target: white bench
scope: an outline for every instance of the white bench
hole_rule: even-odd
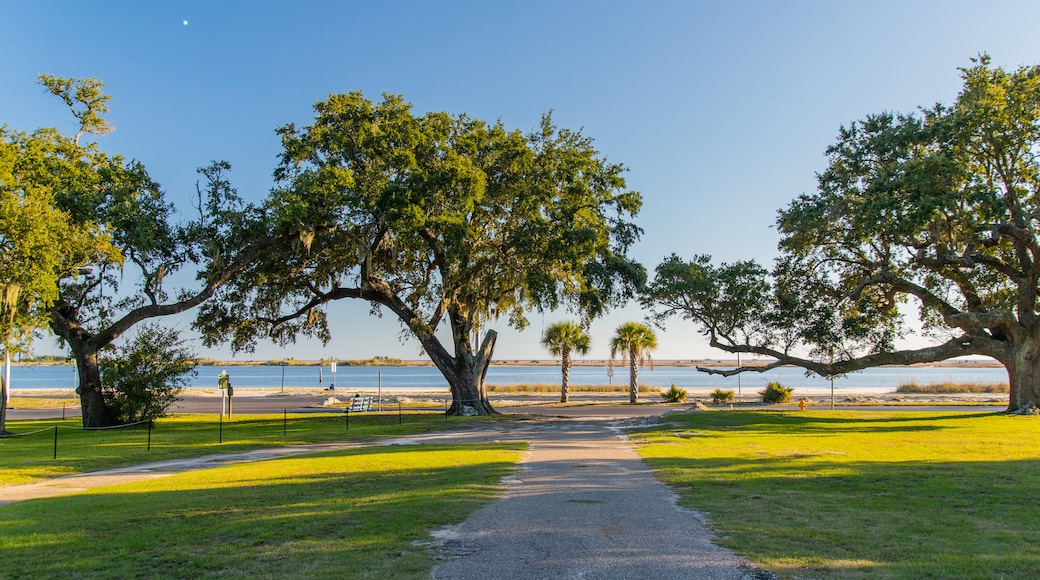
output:
[[[360,396],[356,397],[352,397],[350,401],[350,407],[346,410],[349,412],[365,412],[371,410],[372,398],[371,396]]]

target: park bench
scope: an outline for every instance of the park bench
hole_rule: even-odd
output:
[[[351,398],[349,412],[365,412],[371,410],[372,398],[371,396],[359,396]]]

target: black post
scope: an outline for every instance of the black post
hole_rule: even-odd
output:
[[[399,425],[403,424],[402,405],[400,401],[399,402]]]
[[[66,404],[67,403],[63,402],[62,413],[62,420],[64,421],[66,418]]]
[[[283,439],[286,435],[286,428],[287,414],[287,410],[283,408]]]
[[[220,416],[219,431],[219,438],[218,442],[222,444],[222,426],[223,420],[222,422],[223,415]]]
[[[152,420],[149,420],[148,425],[148,437],[147,450],[149,450],[150,451],[153,422]]]
[[[444,411],[444,416],[446,422],[448,419],[448,403],[446,398],[444,401],[444,406],[445,410]]]
[[[350,410],[349,408],[345,410],[345,422],[346,430],[350,431],[349,430],[349,424]]]
[[[59,426],[55,425],[54,432],[53,458],[55,460],[57,456],[58,438],[58,427]]]

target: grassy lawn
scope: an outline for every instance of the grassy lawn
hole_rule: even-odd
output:
[[[49,397],[36,397],[12,396],[10,400],[8,408],[13,409],[59,409],[64,406],[68,411],[70,415],[78,415],[80,412],[79,407],[80,403],[79,399],[73,396]]]
[[[1,578],[428,578],[433,564],[431,551],[415,544],[429,540],[428,531],[461,521],[497,495],[499,479],[512,472],[523,444],[485,444],[474,445],[423,445],[368,448],[317,454],[193,472],[139,483],[112,486],[61,498],[28,501],[0,507]]]
[[[722,411],[667,416],[669,424],[635,435],[640,451],[659,477],[679,492],[683,506],[706,513],[720,543],[788,578],[1036,578],[1040,565],[1040,421],[1035,417],[946,413]]]
[[[67,475],[147,462],[242,451],[264,447],[420,433],[446,429],[464,422],[489,419],[452,417],[447,420],[440,414],[410,413],[400,417],[395,413],[379,415],[374,413],[352,414],[347,426],[345,414],[242,415],[230,419],[212,415],[177,415],[157,421],[150,435],[145,426],[93,431],[82,430],[80,417],[65,420],[7,421],[8,431],[27,435],[0,439],[0,485],[21,484]],[[57,459],[54,458],[54,426],[58,426]]]

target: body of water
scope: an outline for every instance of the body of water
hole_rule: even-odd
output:
[[[217,376],[226,369],[233,386],[240,389],[259,388],[308,388],[336,386],[337,390],[371,390],[381,384],[383,389],[418,388],[447,391],[447,384],[434,366],[338,366],[334,375],[329,367],[260,365],[256,366],[206,366],[197,368],[198,372],[188,386],[199,388],[217,388]],[[639,370],[639,382],[643,385],[667,388],[671,385],[694,390],[722,388],[747,393],[763,389],[770,380],[803,390],[830,389],[830,381],[816,376],[806,377],[804,371],[795,367],[778,368],[763,373],[749,372],[737,377],[722,377],[700,372],[692,367],[656,365],[652,370],[648,365]],[[879,367],[858,372],[834,380],[834,388],[840,390],[891,392],[901,384],[911,382],[926,384],[943,382],[964,383],[1007,383],[1008,377],[1004,368],[931,367]],[[60,365],[13,365],[11,371],[12,389],[74,389],[77,385],[75,367]],[[496,385],[537,384],[559,384],[561,379],[560,366],[491,365],[488,374],[488,383]],[[607,366],[572,366],[570,385],[613,385],[619,387],[628,385],[628,366],[616,365],[611,376]]]

